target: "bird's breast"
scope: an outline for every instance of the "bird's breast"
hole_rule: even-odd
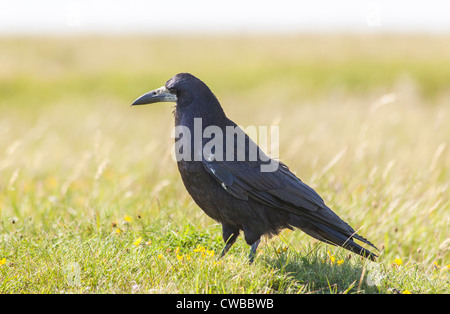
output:
[[[239,211],[235,210],[240,207],[235,205],[236,202],[242,202],[242,201],[234,198],[206,171],[202,163],[194,161],[189,162],[183,161],[179,161],[177,164],[184,186],[195,202],[207,215],[218,222],[232,224],[238,222]]]

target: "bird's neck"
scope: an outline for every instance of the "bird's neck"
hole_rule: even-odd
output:
[[[189,128],[193,128],[195,124],[198,126],[198,122],[201,121],[202,131],[209,126],[216,126],[223,127],[228,124],[228,120],[229,121],[220,105],[217,100],[217,104],[211,103],[207,105],[197,104],[191,104],[188,106],[181,104],[177,104],[174,111],[175,122],[175,126],[183,125]]]
[[[177,156],[177,160],[202,161],[202,149],[205,144],[211,140],[211,136],[215,137],[225,136],[225,130],[228,125],[232,125],[232,122],[228,119],[220,106],[214,106],[214,104],[207,106],[197,106],[193,105],[188,107],[177,104],[174,112],[175,120],[175,152]],[[210,134],[214,131],[214,135]]]

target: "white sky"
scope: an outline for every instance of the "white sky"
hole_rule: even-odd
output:
[[[380,31],[450,33],[450,0],[390,0],[312,0],[308,1],[278,0],[262,0],[256,1],[234,0],[217,1],[209,0],[171,0],[167,1],[117,0],[0,0],[0,34],[33,33],[82,33],[86,32],[107,33],[171,33],[186,32],[209,33],[217,32],[250,33],[320,31],[376,32]]]

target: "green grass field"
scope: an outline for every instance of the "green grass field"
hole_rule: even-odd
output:
[[[1,38],[0,53],[0,293],[450,293],[450,255],[449,251],[450,175],[450,47],[448,37],[398,36],[303,35],[284,37],[125,37]],[[279,157],[304,181],[318,191],[333,210],[380,249],[378,263],[371,263],[341,249],[320,243],[298,231],[281,233],[278,237],[262,240],[255,263],[247,265],[248,247],[241,236],[225,258],[217,259],[222,247],[221,228],[194,204],[184,188],[171,155],[173,118],[170,103],[130,109],[131,102],[141,94],[164,84],[166,80],[178,72],[191,72],[206,82],[220,100],[228,116],[241,125],[280,125]]]

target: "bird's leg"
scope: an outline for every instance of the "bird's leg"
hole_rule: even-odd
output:
[[[256,241],[251,245],[249,257],[249,261],[250,265],[252,262],[253,264],[254,258],[256,255],[256,251],[258,246],[260,242],[260,239],[259,239]]]
[[[227,242],[221,253],[220,257],[222,258],[228,251],[234,243],[235,241],[231,242]]]
[[[223,228],[223,239],[225,242],[225,246],[221,253],[220,257],[223,257],[228,251],[235,242],[237,238],[239,235],[239,231],[236,232],[235,230],[230,230],[230,228],[224,225]]]

